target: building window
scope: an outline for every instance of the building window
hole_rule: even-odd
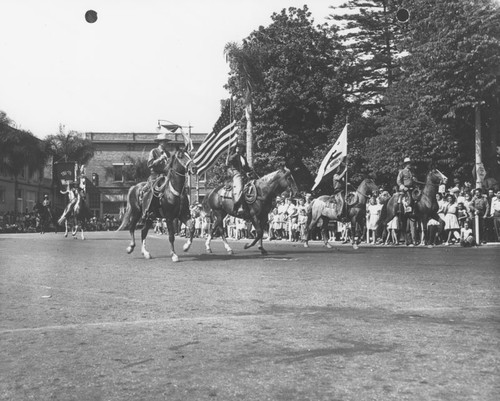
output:
[[[124,170],[124,166],[128,165],[132,165],[129,163],[114,163],[113,166],[114,182],[118,181],[122,182],[127,181],[127,177],[125,177]]]
[[[121,165],[113,165],[114,179],[114,181],[123,181],[123,164],[119,164]]]

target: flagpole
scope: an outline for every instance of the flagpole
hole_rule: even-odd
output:
[[[230,111],[229,112],[229,121],[231,124],[232,120],[232,115],[233,111],[232,106],[232,97],[230,97],[229,102],[229,107]],[[230,142],[229,140],[227,149],[226,166],[229,160],[231,145],[231,141]]]
[[[346,152],[346,156],[345,173],[345,200],[347,196],[348,186],[348,152]],[[346,116],[346,144],[348,143],[347,139],[348,135],[348,116]]]

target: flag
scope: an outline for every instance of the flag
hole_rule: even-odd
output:
[[[231,123],[230,116],[230,102],[227,102],[211,133],[206,137],[193,157],[193,161],[198,168],[197,174],[201,174],[211,166],[219,157],[222,153],[237,141],[237,128],[235,119]]]
[[[347,155],[347,128],[348,124],[346,124],[342,132],[337,140],[325,157],[320,165],[314,185],[311,190],[313,190],[317,187],[323,178],[325,176],[331,172],[339,166],[342,161]]]

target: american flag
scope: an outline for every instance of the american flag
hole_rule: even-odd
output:
[[[227,102],[211,133],[206,137],[197,151],[193,158],[194,163],[197,165],[198,169],[197,173],[200,175],[212,165],[219,157],[222,153],[237,141],[237,128],[235,119],[231,123],[230,116],[230,102]]]

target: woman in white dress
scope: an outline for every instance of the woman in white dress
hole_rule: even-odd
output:
[[[444,209],[445,213],[444,219],[445,223],[444,229],[448,233],[447,240],[447,245],[451,245],[451,241],[453,233],[458,233],[460,228],[457,216],[457,203],[455,202],[455,198],[452,194],[448,194],[446,198],[447,202]]]
[[[368,223],[367,226],[368,232],[367,239],[367,243],[370,243],[370,233],[374,244],[376,243],[376,234],[379,222],[382,205],[378,203],[376,197],[372,197],[369,202],[370,202],[367,208],[367,219]]]

